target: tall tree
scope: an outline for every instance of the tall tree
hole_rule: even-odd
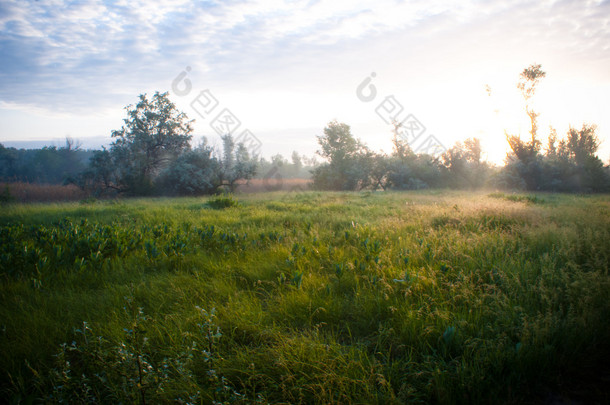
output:
[[[116,139],[111,146],[110,153],[117,170],[115,187],[122,191],[131,192],[137,194],[145,194],[151,191],[153,181],[167,164],[183,152],[190,148],[189,143],[192,137],[192,126],[185,113],[179,111],[169,99],[168,94],[156,92],[150,101],[145,94],[140,95],[138,104],[126,106],[127,117],[122,128],[112,132],[112,137]]]
[[[568,184],[573,191],[608,191],[610,188],[610,179],[608,170],[604,167],[603,163],[596,155],[600,142],[596,134],[597,126],[584,124],[581,130],[570,127],[566,138],[559,143],[558,154],[564,162],[568,162],[570,169],[568,170],[569,176],[564,176],[563,182]]]
[[[371,185],[369,177],[372,155],[366,146],[352,136],[349,125],[332,120],[324,130],[324,135],[317,137],[321,150],[317,151],[318,155],[328,160],[328,164],[317,167],[313,172],[314,186],[321,189],[344,190],[355,190]]]
[[[540,149],[541,143],[537,137],[537,120],[539,113],[535,112],[531,104],[531,100],[535,93],[540,80],[546,76],[546,72],[542,71],[540,64],[532,64],[521,73],[519,82],[517,83],[517,87],[521,92],[526,104],[525,108],[531,124],[530,133],[530,139],[527,143],[521,139],[519,135],[512,135],[506,134],[509,145],[519,160],[525,163],[535,158]]]
[[[540,169],[539,154],[541,143],[537,137],[537,119],[539,115],[533,108],[531,104],[531,100],[535,93],[540,80],[546,76],[545,72],[541,70],[541,64],[532,64],[521,72],[517,87],[521,92],[526,104],[525,108],[531,124],[530,135],[530,141],[523,141],[519,135],[512,135],[505,133],[508,143],[512,150],[518,161],[515,166],[519,175],[525,183],[528,189],[534,189],[538,188],[539,184]],[[509,165],[513,164],[514,158],[509,157],[508,162]]]
[[[246,147],[242,142],[236,145],[231,135],[228,134],[221,137],[223,144],[223,158],[221,162],[221,166],[222,170],[221,175],[222,185],[227,186],[232,193],[236,189],[239,180],[244,180],[248,181],[253,178],[256,173],[257,167],[256,160],[250,157],[249,153]]]
[[[599,139],[596,134],[597,127],[594,125],[583,124],[583,128],[579,131],[572,127],[569,128],[567,135],[567,139],[561,141],[560,145],[560,149],[563,155],[566,155],[573,160],[576,165],[583,165],[589,159],[594,158],[600,144]]]
[[[111,150],[119,159],[118,163],[122,169],[122,178],[125,187],[134,189],[147,188],[167,163],[189,148],[189,143],[192,137],[192,126],[185,113],[178,111],[175,105],[169,100],[168,93],[162,93],[156,92],[150,101],[145,94],[140,95],[140,100],[135,106],[131,105],[126,108],[128,117],[124,121],[125,125],[121,129],[112,132],[112,136],[115,140]]]
[[[347,159],[354,157],[363,147],[359,141],[355,139],[351,133],[350,126],[344,123],[339,123],[336,121],[331,121],[324,130],[324,135],[317,137],[321,150],[317,150],[317,154],[324,158],[328,159],[331,164],[337,164]]]
[[[402,129],[403,124],[395,120],[392,123],[393,127],[392,132],[393,157],[398,158],[401,162],[405,162],[406,160],[414,158],[415,154],[412,150],[410,146],[399,134],[401,127]]]
[[[468,161],[476,165],[480,165],[481,161],[482,149],[480,139],[476,138],[469,138],[464,141],[465,156]]]

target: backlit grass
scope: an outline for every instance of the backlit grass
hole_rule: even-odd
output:
[[[7,205],[0,214],[0,348],[1,396],[13,400],[121,402],[244,403],[531,403],[553,394],[600,403],[609,398],[602,381],[608,377],[610,326],[610,200],[605,196],[531,195],[525,196],[433,191],[404,193],[278,193],[238,196],[239,203],[206,198],[134,200],[36,205]]]

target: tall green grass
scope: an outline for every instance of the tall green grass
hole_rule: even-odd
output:
[[[186,403],[531,403],[554,394],[577,400],[602,402],[609,398],[603,384],[609,370],[603,359],[610,359],[610,201],[607,196],[582,197],[555,195],[517,197],[449,192],[373,193],[330,193],[309,192],[250,195],[224,201],[188,198],[4,206],[0,216],[0,368],[1,396],[11,401],[137,403],[181,402]]]

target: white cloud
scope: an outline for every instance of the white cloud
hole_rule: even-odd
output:
[[[142,92],[169,89],[172,79],[187,65],[192,67],[191,78],[196,88],[210,88],[229,99],[239,91],[248,93],[242,100],[253,100],[254,106],[235,101],[253,125],[271,131],[268,122],[256,121],[256,117],[269,116],[255,111],[286,110],[291,103],[303,110],[298,122],[307,127],[317,126],[327,110],[329,119],[344,111],[345,100],[353,96],[356,84],[371,71],[378,72],[380,91],[401,95],[413,109],[452,108],[450,104],[433,99],[460,100],[470,87],[515,79],[521,69],[532,62],[541,62],[553,77],[590,86],[610,84],[610,1],[466,1],[328,0],[308,1],[280,0],[258,1],[109,1],[95,0],[74,2],[13,0],[0,3],[0,100],[17,109],[84,114],[108,108],[120,109]],[[421,111],[429,117],[457,115],[454,110],[444,113]],[[376,127],[361,114],[353,114],[364,122],[362,128]],[[264,94],[283,94],[279,101]]]

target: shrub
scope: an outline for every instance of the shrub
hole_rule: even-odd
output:
[[[204,146],[195,150],[185,152],[174,161],[160,176],[158,183],[158,187],[163,194],[178,195],[193,195],[212,194],[217,191],[221,183],[220,162],[211,156],[212,150]]]
[[[219,196],[212,199],[207,202],[207,204],[210,208],[217,209],[221,209],[235,207],[239,205],[239,202],[230,194],[226,194],[228,195]]]

